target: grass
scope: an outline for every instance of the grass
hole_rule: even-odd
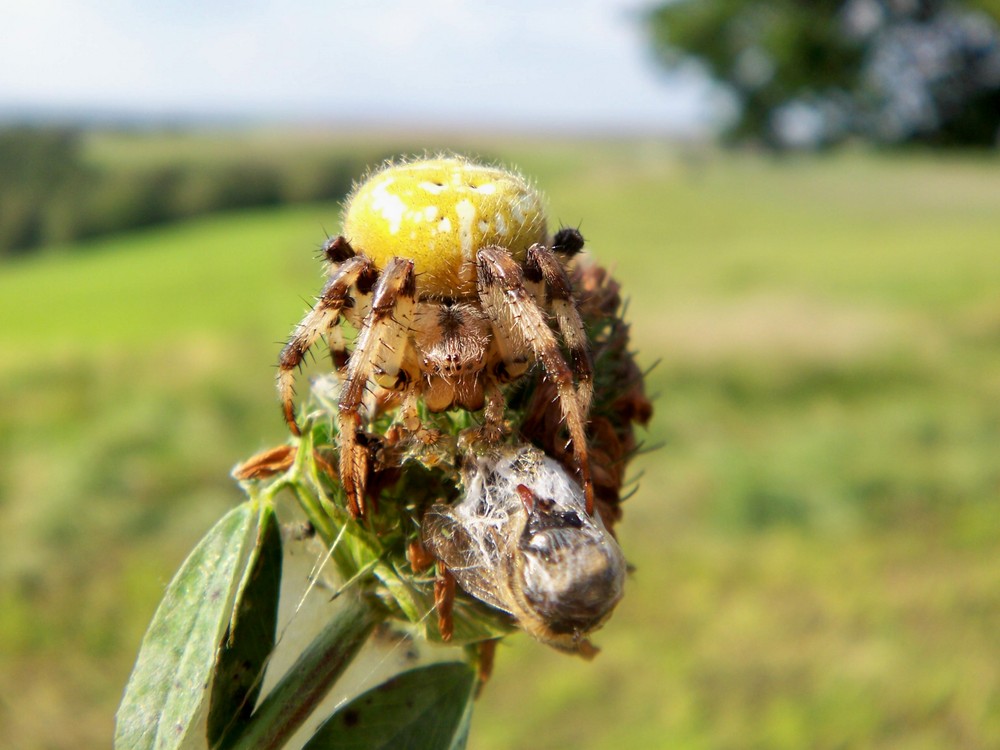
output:
[[[614,267],[629,296],[636,344],[646,365],[661,359],[648,384],[659,397],[648,441],[664,447],[636,461],[645,474],[620,526],[623,545],[636,569],[624,602],[597,640],[604,652],[591,664],[561,656],[519,636],[500,649],[497,671],[474,717],[473,747],[991,747],[1000,744],[1000,579],[995,559],[1000,533],[1000,201],[997,159],[853,155],[778,161],[713,153],[684,153],[653,143],[549,144],[525,140],[474,147],[522,166],[549,193],[553,219],[581,227],[595,256]],[[49,252],[0,272],[0,509],[0,724],[14,747],[106,747],[115,708],[145,626],[169,576],[210,523],[239,497],[227,474],[233,463],[284,438],[271,381],[279,344],[320,284],[313,250],[338,221],[335,206],[231,214]],[[114,144],[102,143],[94,158],[116,159]],[[117,159],[165,158],[136,148]]]

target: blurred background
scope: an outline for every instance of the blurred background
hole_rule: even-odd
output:
[[[1000,5],[994,0],[764,0],[509,2],[493,8],[450,0],[349,2],[47,2],[2,4],[0,60],[0,745],[21,748],[107,747],[114,713],[143,633],[170,576],[211,523],[241,498],[228,472],[240,460],[287,437],[272,388],[281,343],[320,286],[319,245],[339,228],[339,200],[367,167],[393,155],[451,150],[518,165],[547,193],[553,224],[580,225],[594,259],[613,268],[627,295],[636,349],[657,402],[645,442],[661,447],[634,462],[640,489],[627,503],[619,537],[636,570],[617,614],[596,639],[603,651],[592,664],[565,657],[520,636],[508,640],[474,718],[472,748],[1000,747],[1000,255]]]

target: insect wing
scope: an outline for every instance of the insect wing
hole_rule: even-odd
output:
[[[505,544],[503,539],[498,539],[495,531],[485,526],[467,526],[456,516],[451,507],[439,504],[431,507],[424,516],[422,533],[424,546],[450,570],[463,590],[486,603],[513,615],[512,609],[504,593],[509,589],[498,581],[498,575],[511,561],[502,559],[501,546]],[[473,529],[484,533],[474,536]]]

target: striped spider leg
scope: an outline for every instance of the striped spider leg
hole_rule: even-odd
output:
[[[404,400],[412,400],[411,394],[416,386],[413,376],[403,368],[412,329],[415,300],[415,284],[412,260],[393,258],[379,277],[374,290],[370,311],[360,328],[355,348],[348,361],[344,383],[339,400],[338,427],[340,443],[340,478],[347,497],[349,510],[355,518],[365,515],[365,492],[371,459],[366,437],[362,430],[359,412],[370,378],[381,388],[405,392]]]
[[[591,366],[582,325],[569,297],[567,280],[564,286],[559,286],[563,279],[551,272],[548,261],[558,264],[548,251],[536,245],[529,250],[528,268],[532,269],[531,258],[536,257],[539,280],[544,281],[549,297],[560,300],[557,317],[563,336],[571,348],[576,369],[581,376],[581,388],[574,384],[573,371],[564,358],[557,340],[543,309],[525,286],[525,273],[506,249],[494,246],[481,249],[478,255],[478,290],[483,309],[490,319],[501,359],[495,370],[516,378],[531,359],[537,360],[556,388],[563,417],[568,428],[573,453],[585,495],[587,512],[593,514],[593,487],[591,482],[585,434],[585,423],[590,398]],[[573,316],[566,312],[566,307],[573,310]]]
[[[340,368],[348,361],[340,325],[341,314],[354,317],[368,306],[363,303],[370,295],[378,273],[370,260],[363,256],[355,255],[344,237],[338,237],[326,244],[325,253],[330,269],[330,276],[314,306],[294,329],[291,338],[280,353],[277,377],[277,387],[285,420],[294,435],[302,434],[294,416],[294,379],[296,370],[300,367],[306,353],[322,335],[327,338],[335,367]]]

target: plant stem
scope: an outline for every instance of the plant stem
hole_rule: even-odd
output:
[[[357,654],[385,613],[375,600],[358,596],[345,597],[342,609],[306,649],[259,706],[241,732],[228,746],[228,750],[270,750],[282,747],[312,713]]]
[[[317,531],[327,546],[332,545],[337,536],[337,529],[323,509],[320,502],[305,488],[300,480],[289,485],[310,522]]]

